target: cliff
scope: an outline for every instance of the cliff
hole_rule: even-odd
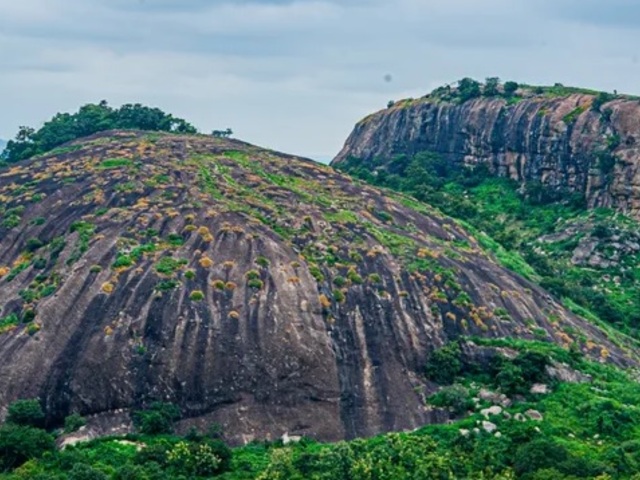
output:
[[[442,414],[425,406],[424,397],[437,387],[423,376],[426,360],[436,347],[468,335],[540,339],[577,347],[592,358],[628,365],[636,361],[598,328],[569,312],[541,288],[503,268],[457,223],[408,198],[361,185],[326,166],[230,140],[199,136],[111,131],[78,141],[0,171],[0,408],[19,398],[42,398],[49,426],[59,425],[71,411],[90,417],[91,424],[109,429],[126,423],[127,412],[158,400],[176,403],[183,413],[181,428],[219,423],[233,442],[278,437],[284,433],[331,440],[412,428],[442,419]],[[404,110],[397,107],[366,122],[351,141],[373,132],[373,126],[401,129],[413,111],[486,114],[506,108],[500,102],[474,103],[459,108],[425,105]],[[357,151],[378,156],[386,148],[381,140],[375,150]],[[527,110],[534,104],[523,103],[515,108]],[[581,126],[591,115],[577,119]],[[616,112],[628,106],[615,104]]]
[[[456,165],[484,163],[497,175],[508,177],[523,183],[539,182],[561,194],[568,193],[581,193],[590,207],[608,206],[640,218],[640,101],[626,97],[614,97],[595,107],[596,94],[570,93],[565,95],[535,94],[529,89],[519,91],[519,96],[504,98],[499,96],[475,98],[465,102],[444,100],[433,94],[420,99],[400,102],[360,121],[333,162],[338,165],[350,157],[368,161],[385,162],[400,154],[410,155],[425,150],[437,153]]]

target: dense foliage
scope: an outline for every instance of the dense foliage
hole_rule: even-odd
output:
[[[30,127],[20,127],[19,131],[14,140],[8,142],[5,149],[0,157],[0,162],[13,163],[40,154],[47,152],[67,142],[102,131],[117,129],[129,129],[186,133],[196,133],[196,129],[186,121],[168,114],[157,108],[148,107],[140,104],[126,104],[118,108],[113,108],[104,101],[97,104],[89,104],[82,106],[75,114],[59,113],[37,130]]]
[[[638,479],[640,468],[640,384],[616,368],[588,362],[577,351],[569,351],[548,343],[507,340],[469,339],[498,353],[497,347],[517,352],[512,359],[497,354],[488,369],[466,363],[458,347],[444,346],[445,354],[431,357],[436,363],[445,358],[454,359],[460,365],[453,384],[428,399],[429,403],[449,410],[454,423],[447,425],[431,425],[412,433],[396,433],[334,444],[322,444],[306,439],[285,446],[282,441],[253,443],[231,450],[218,438],[218,430],[206,435],[193,430],[185,436],[140,433],[95,440],[58,450],[53,449],[53,436],[62,431],[47,432],[34,427],[7,424],[0,429],[0,474],[0,479],[161,479],[217,478],[223,480],[257,479],[264,480],[377,480],[482,478],[487,479]],[[550,377],[547,368],[551,363],[582,372],[586,383],[564,383]],[[507,393],[514,401],[499,413],[482,411],[493,404],[480,394],[480,390]],[[151,408],[135,415],[140,418],[154,412],[166,412],[166,418],[175,417],[175,407],[155,403]],[[547,394],[531,393],[531,386],[543,380],[550,390]],[[534,409],[541,417],[535,421],[526,415]]]
[[[410,157],[401,155],[390,161],[379,161],[365,164],[357,159],[350,159],[339,167],[345,171],[370,183],[410,194],[441,209],[444,213],[462,221],[484,246],[495,253],[505,266],[539,283],[558,297],[568,299],[567,307],[582,307],[626,333],[640,338],[640,253],[631,249],[640,240],[638,223],[609,209],[586,210],[582,195],[563,191],[553,191],[530,181],[523,190],[513,181],[495,177],[482,165],[472,169],[455,166],[439,155],[429,152],[422,152]],[[593,244],[593,253],[578,262],[576,253]]]

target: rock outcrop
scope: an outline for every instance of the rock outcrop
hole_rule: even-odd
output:
[[[230,440],[237,443],[258,438],[307,435],[326,441],[412,428],[447,418],[424,406],[424,395],[435,389],[423,376],[424,363],[435,348],[463,336],[545,338],[560,344],[575,343],[593,358],[624,364],[635,362],[596,327],[570,313],[539,287],[499,266],[457,223],[408,198],[361,185],[323,165],[235,141],[202,136],[106,132],[0,171],[0,410],[18,398],[42,398],[49,426],[58,424],[73,411],[89,417],[89,428],[105,431],[127,425],[126,413],[155,401],[174,402],[183,413],[182,428],[219,423]],[[581,332],[574,339],[566,332]]]
[[[495,173],[522,182],[538,182],[559,192],[583,194],[590,207],[606,206],[616,208],[640,219],[640,102],[636,99],[618,98],[592,108],[595,95],[578,93],[550,98],[527,91],[513,101],[498,97],[473,99],[462,103],[442,100],[432,96],[397,103],[391,107],[367,117],[358,124],[334,162],[337,166],[350,157],[371,161],[385,162],[400,154],[411,155],[421,151],[432,151],[458,165],[484,163]]]

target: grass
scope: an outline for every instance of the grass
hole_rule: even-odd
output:
[[[125,167],[129,167],[133,166],[133,161],[129,159],[125,158],[110,158],[112,159],[107,159],[98,164],[97,169],[102,170],[107,170]]]

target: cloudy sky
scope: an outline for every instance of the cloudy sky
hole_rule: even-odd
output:
[[[535,84],[560,83],[640,94],[640,3],[636,0],[132,0],[0,0],[0,138],[12,138],[20,124],[37,126],[58,111],[72,111],[84,103],[105,99],[114,105],[129,102],[147,103],[188,119],[203,131],[232,127],[237,137],[263,146],[320,159],[328,159],[337,153],[356,120],[385,106],[388,100],[422,95],[437,86],[467,76],[482,79],[490,75]]]

